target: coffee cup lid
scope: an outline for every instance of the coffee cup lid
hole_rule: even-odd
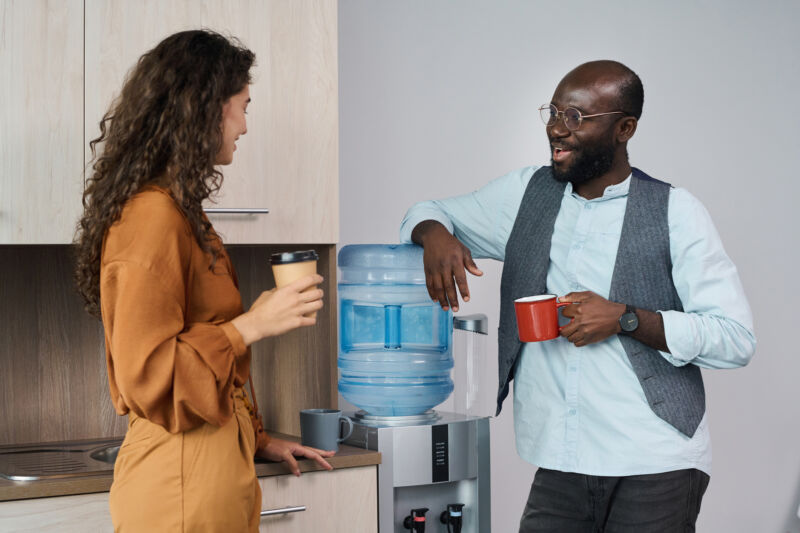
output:
[[[272,265],[285,264],[309,261],[315,261],[320,258],[315,250],[305,250],[303,251],[299,251],[279,253],[272,254],[270,257],[270,261]]]

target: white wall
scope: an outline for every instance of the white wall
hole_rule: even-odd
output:
[[[645,107],[637,135],[628,147],[633,165],[696,194],[711,212],[730,256],[738,267],[754,313],[759,342],[755,359],[745,370],[705,372],[715,468],[697,526],[700,532],[800,532],[800,402],[796,391],[800,370],[796,320],[798,245],[795,207],[800,191],[796,176],[800,163],[799,129],[800,41],[794,27],[800,19],[800,3],[792,1],[533,1],[340,1],[339,18],[341,189],[341,243],[396,242],[398,225],[407,207],[419,200],[465,193],[514,168],[548,162],[547,140],[535,109],[549,100],[558,81],[568,70],[587,60],[607,58],[623,61],[641,76],[645,89]],[[507,402],[503,414],[492,422],[493,531],[516,531],[535,468],[518,459],[513,443],[512,404]],[[501,265],[484,261],[485,278],[472,281],[473,300],[464,311],[488,313],[492,332],[497,326]],[[489,342],[496,354],[496,335]]]

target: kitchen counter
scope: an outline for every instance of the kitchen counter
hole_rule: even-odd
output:
[[[111,488],[113,474],[109,474],[92,475],[55,479],[46,479],[31,481],[13,481],[0,477],[0,501],[6,501],[35,498],[106,492]],[[344,445],[340,445],[339,452],[333,457],[326,460],[336,469],[375,465],[380,464],[381,457],[379,452]],[[292,475],[286,463],[271,462],[261,459],[257,459],[255,466],[257,477],[264,477],[286,475]],[[298,458],[298,462],[301,472],[306,472],[322,470],[316,463],[309,459]],[[299,441],[298,437],[274,433],[269,434],[285,440]]]

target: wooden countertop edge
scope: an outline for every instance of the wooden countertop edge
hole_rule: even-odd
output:
[[[9,501],[38,498],[75,495],[105,492],[109,491],[113,479],[111,474],[24,482],[17,482],[4,479],[0,479],[0,503]],[[327,460],[335,469],[378,465],[381,461],[381,454],[375,451],[342,445],[335,456]],[[285,463],[269,463],[257,462],[255,466],[257,477],[266,477],[292,474]],[[297,459],[301,472],[325,471],[325,470],[309,459]],[[299,440],[295,437],[279,435],[279,437],[294,440]]]
[[[379,452],[367,450],[358,450],[366,453],[351,454],[339,456],[335,456],[326,460],[336,469],[378,465],[381,461],[381,456]],[[256,473],[258,477],[266,477],[270,476],[291,474],[291,472],[285,463],[256,463]],[[297,461],[301,472],[305,472],[324,471],[324,469],[311,460],[307,459]]]

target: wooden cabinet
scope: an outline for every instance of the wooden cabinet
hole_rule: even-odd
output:
[[[257,54],[248,119],[248,133],[240,139],[234,163],[224,168],[225,182],[214,207],[270,209],[269,215],[213,215],[211,220],[229,244],[308,242],[330,244],[338,241],[338,118],[337,7],[336,0],[189,0],[165,2],[161,0],[4,0],[0,5],[0,66],[0,125],[0,244],[70,244],[81,208],[84,164],[91,160],[88,142],[99,135],[99,121],[120,89],[125,76],[138,57],[168,35],[181,30],[207,27],[238,38]]]
[[[98,123],[122,84],[126,73],[143,53],[174,32],[204,27],[237,37],[257,55],[250,92],[252,101],[248,109],[248,133],[238,141],[233,165],[222,168],[225,179],[216,204],[207,207],[244,208],[268,208],[269,214],[247,215],[212,215],[211,221],[227,243],[335,243],[338,239],[338,87],[337,60],[337,5],[335,0],[200,0],[173,2],[158,0],[86,0],[86,131],[83,146],[99,135]]]
[[[275,510],[304,506],[304,511],[262,517],[261,531],[275,533],[319,532],[338,533],[375,533],[377,529],[377,466],[366,466],[354,468],[340,469],[329,472],[308,472],[297,478],[293,476],[277,476],[260,479],[262,490],[262,511]]]
[[[299,477],[284,475],[259,478],[262,489],[262,512],[304,506],[304,511],[263,516],[260,530],[272,533],[338,532],[347,533],[375,533],[377,529],[377,476],[376,465],[337,469],[331,472],[305,472]],[[62,533],[106,532],[113,530],[108,503],[108,492],[90,494],[0,502],[0,531],[11,533],[54,531]]]
[[[83,0],[63,0],[55,2],[43,0],[4,0],[0,5],[0,138],[0,244],[46,244],[71,242],[81,207],[80,199],[83,183]]]
[[[55,531],[63,533],[108,532],[113,531],[108,502],[108,492],[92,494],[0,502],[0,531],[8,533],[36,533],[44,531]]]

